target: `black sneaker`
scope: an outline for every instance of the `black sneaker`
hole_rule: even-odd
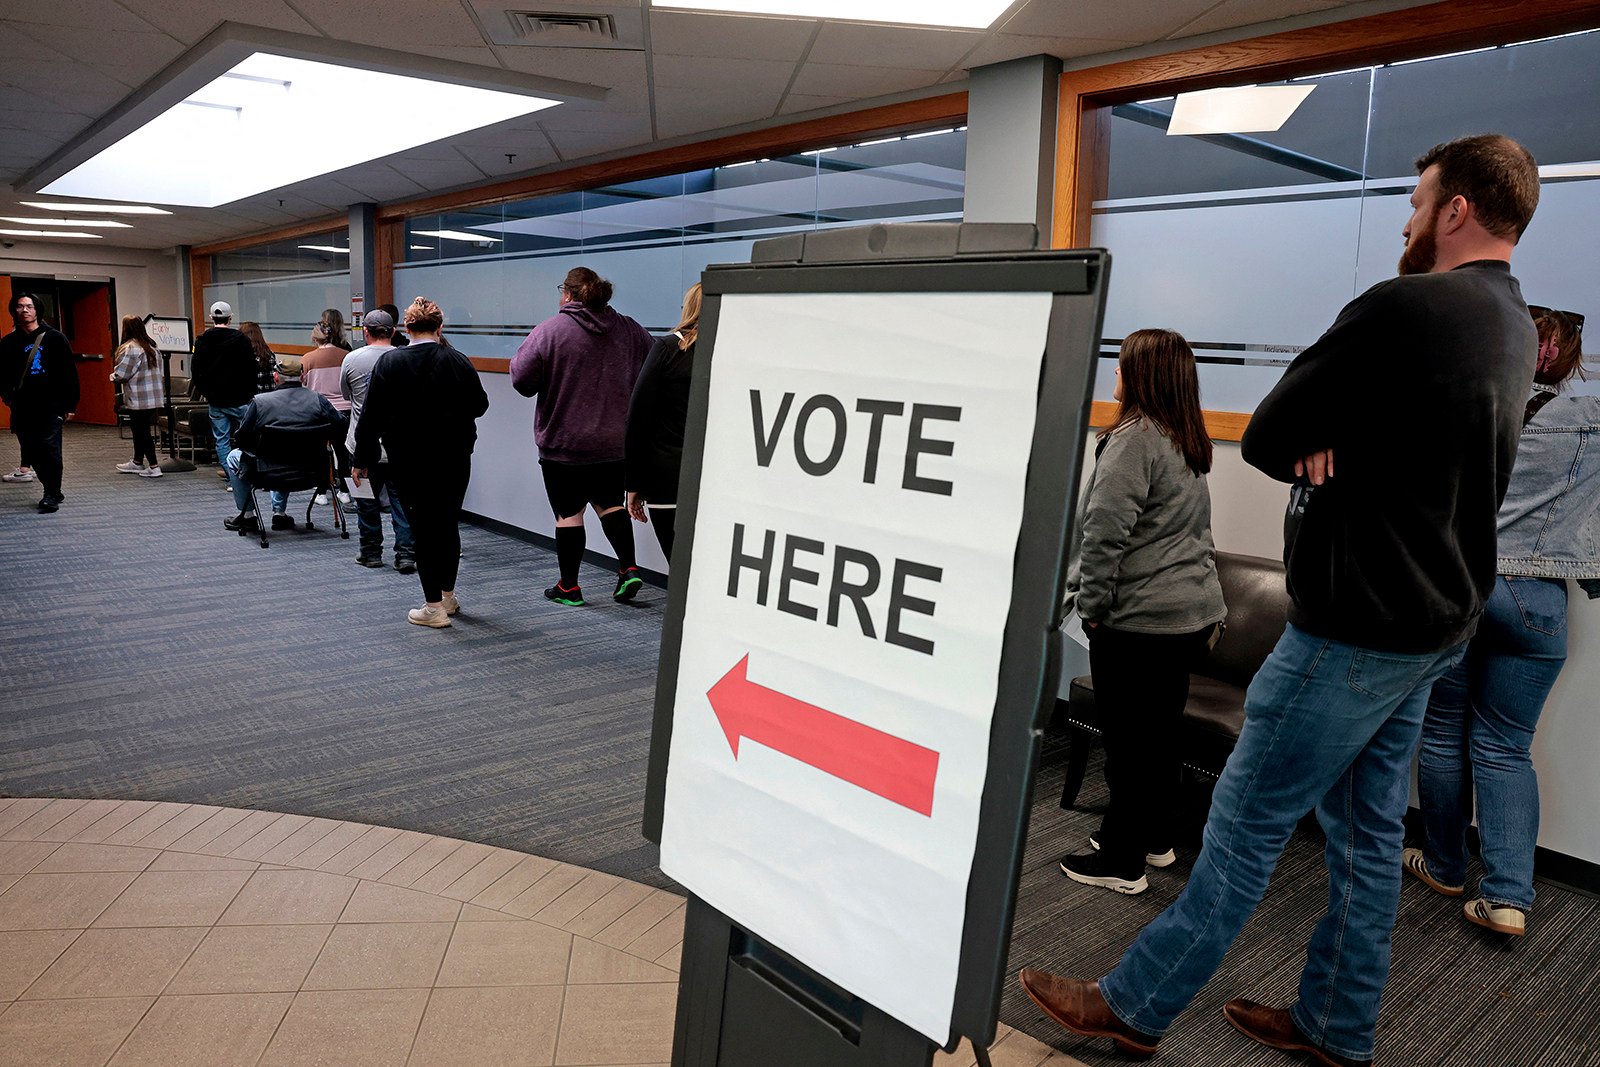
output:
[[[417,568],[415,560],[407,556],[397,556],[394,561],[394,567],[399,573],[406,574],[412,574],[416,572]]]
[[[271,530],[291,530],[295,529],[295,523],[292,517],[282,512],[276,512],[272,514],[271,523]]]
[[[544,591],[545,597],[557,603],[572,606],[583,606],[585,602],[582,597],[581,587],[576,585],[570,588],[566,588],[558,581],[555,585]]]
[[[1081,855],[1069,855],[1062,858],[1058,866],[1066,876],[1079,883],[1106,888],[1124,894],[1132,895],[1144,892],[1148,887],[1143,864],[1139,863],[1118,867],[1114,859],[1102,852],[1092,852]]]
[[[362,554],[357,556],[355,562],[364,567],[371,568],[379,568],[383,567],[383,562],[381,556],[370,556]]]
[[[1164,848],[1153,848],[1145,854],[1145,862],[1150,866],[1158,868],[1165,868],[1172,865],[1176,860],[1175,852],[1171,847]],[[1092,849],[1098,852],[1102,849],[1101,836],[1101,831],[1095,831],[1088,839]]]
[[[615,601],[624,602],[631,600],[642,585],[642,579],[638,576],[638,567],[629,567],[619,571],[617,585],[613,595]]]
[[[226,529],[240,533],[241,535],[259,532],[258,520],[255,514],[241,513],[233,518],[224,520],[223,524]]]
[[[40,514],[50,513],[58,512],[61,501],[60,499],[47,496],[41,499],[36,507]]]

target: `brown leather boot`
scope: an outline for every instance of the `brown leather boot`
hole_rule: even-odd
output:
[[[1100,992],[1097,982],[1063,978],[1047,972],[1023,969],[1019,976],[1020,983],[1031,999],[1053,1019],[1071,1031],[1084,1036],[1110,1038],[1122,1052],[1139,1057],[1148,1057],[1155,1052],[1159,1038],[1138,1031],[1127,1025],[1111,1011]]]
[[[1325,1067],[1370,1067],[1374,1061],[1353,1059],[1319,1048],[1298,1027],[1287,1009],[1269,1007],[1246,999],[1237,999],[1227,1002],[1223,1009],[1224,1016],[1238,1030],[1259,1043],[1278,1050],[1306,1052],[1312,1061]]]

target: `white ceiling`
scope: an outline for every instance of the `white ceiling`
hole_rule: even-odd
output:
[[[1164,51],[1306,23],[1335,21],[1431,0],[1019,0],[989,30],[965,31],[651,10],[645,0],[4,0],[0,25],[0,184],[13,183],[137,90],[224,21],[402,49],[459,62],[603,86],[605,100],[573,102],[213,209],[176,209],[172,216],[127,219],[135,225],[102,243],[144,248],[205,243],[337,213],[352,203],[393,201],[736,130],[790,122],[801,115],[959,89],[971,67],[1042,53],[1073,59],[1154,48]],[[484,23],[507,9],[573,12],[643,7],[644,50],[539,47],[490,43],[505,33]],[[306,129],[304,144],[266,147],[195,145],[193,151],[236,151],[243,167],[255,151],[315,151],[318,138],[355,136],[368,123],[404,124],[405,115],[331,116],[326,129]],[[0,194],[5,214],[25,214],[17,195]]]

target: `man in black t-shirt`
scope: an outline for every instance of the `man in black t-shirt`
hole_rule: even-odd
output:
[[[0,341],[0,398],[11,408],[13,429],[22,448],[22,466],[33,466],[44,490],[38,506],[39,513],[54,513],[63,501],[62,428],[67,417],[74,411],[79,399],[79,382],[74,358],[66,336],[41,321],[35,296],[26,292],[14,294],[9,306],[15,329]]]
[[[258,362],[253,345],[243,333],[231,327],[232,309],[226,302],[216,301],[209,308],[211,324],[196,340],[190,363],[191,377],[196,390],[207,400],[217,459],[234,488],[234,479],[224,462],[233,447],[233,436],[243,421],[246,407],[256,393]]]

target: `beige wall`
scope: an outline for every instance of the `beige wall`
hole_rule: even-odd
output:
[[[43,275],[66,279],[113,279],[116,315],[139,314],[183,315],[183,302],[178,279],[178,260],[172,250],[154,250],[107,247],[99,241],[67,242],[30,242],[19,239],[10,247],[0,247],[0,274]]]

